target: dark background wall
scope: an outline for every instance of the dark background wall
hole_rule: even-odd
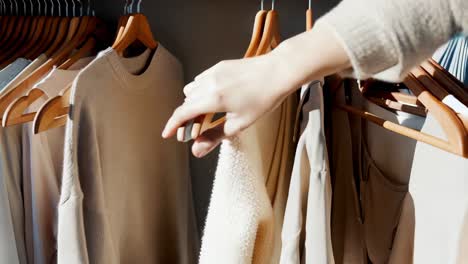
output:
[[[158,0],[143,0],[141,10],[149,19],[155,36],[162,44],[181,60],[185,69],[186,82],[190,81],[198,74],[221,60],[240,58],[244,53],[248,45],[252,31],[254,17],[260,6],[260,0]],[[203,227],[211,192],[212,183],[216,166],[217,153],[213,153],[204,159],[191,158],[191,168],[195,206],[200,229]],[[288,1],[276,1],[275,7],[279,14],[282,33],[284,39],[305,31],[305,12],[309,2],[301,0],[290,0]],[[111,27],[116,25],[117,20],[123,11],[124,0],[95,0],[96,15],[108,22]],[[339,0],[311,0],[315,19],[322,15],[336,5]],[[265,0],[265,7],[269,7],[271,2]]]

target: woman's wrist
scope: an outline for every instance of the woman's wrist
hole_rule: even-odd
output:
[[[273,62],[278,68],[277,72],[281,74],[281,79],[286,83],[281,86],[285,88],[281,93],[290,94],[306,83],[323,77],[329,75],[337,73],[350,67],[351,63],[345,50],[334,34],[332,30],[327,27],[317,27],[312,30],[305,32],[285,41],[269,54]]]

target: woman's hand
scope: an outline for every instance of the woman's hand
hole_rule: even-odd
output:
[[[178,128],[191,119],[205,114],[226,112],[226,121],[223,126],[209,130],[195,140],[192,149],[193,154],[197,157],[203,157],[217,146],[223,138],[235,135],[251,125],[264,114],[275,109],[290,94],[299,88],[305,83],[324,76],[335,73],[350,66],[349,60],[344,50],[331,31],[323,28],[316,28],[310,31],[299,35],[282,43],[279,47],[269,54],[254,58],[226,61],[219,63],[195,78],[194,82],[187,85],[184,89],[186,97],[184,104],[177,108],[167,123],[163,133],[164,139],[175,135]]]
[[[193,152],[195,156],[199,157],[203,156],[217,146],[223,138],[235,135],[251,125],[260,117],[266,113],[273,110],[280,104],[293,88],[294,83],[285,77],[285,62],[281,62],[279,58],[272,53],[267,55],[253,58],[225,61],[219,63],[195,78],[195,81],[187,85],[184,89],[186,99],[184,104],[177,108],[167,124],[163,134],[165,138],[173,136],[179,127],[189,120],[207,113],[226,112],[226,118],[224,126],[208,131],[194,141]]]

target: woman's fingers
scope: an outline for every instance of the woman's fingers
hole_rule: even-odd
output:
[[[218,146],[225,137],[223,130],[223,126],[221,125],[217,127],[207,131],[196,139],[192,147],[192,152],[195,157],[200,158],[205,156]]]
[[[188,121],[194,118],[204,114],[224,111],[222,103],[221,105],[214,96],[203,96],[205,97],[200,97],[195,100],[189,100],[187,101],[176,109],[173,114],[168,121],[166,125],[162,134],[163,138],[168,138],[174,136],[176,133],[178,128]]]

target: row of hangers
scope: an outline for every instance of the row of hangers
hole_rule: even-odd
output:
[[[457,113],[440,101],[451,94],[461,101],[464,105],[468,105],[468,93],[466,87],[431,58],[413,69],[401,85],[395,87],[406,86],[412,94],[403,93],[398,90],[389,91],[381,88],[385,86],[380,82],[368,81],[361,87],[361,91],[368,100],[389,110],[397,110],[425,117],[429,111],[440,124],[448,140],[438,138],[384,119],[370,113],[348,105],[340,105],[339,108],[401,135],[426,143],[454,154],[468,158],[468,118]],[[263,0],[260,9],[256,16],[251,41],[244,57],[250,57],[264,54],[278,45],[280,39],[278,14],[274,9],[274,0],[270,11],[264,10]],[[179,141],[185,142],[198,137],[206,131],[221,125],[226,121],[225,117],[215,118],[219,115],[211,113],[194,119],[178,129],[177,137]],[[306,27],[309,31],[313,25],[312,15],[311,0],[306,13]]]
[[[362,85],[359,81],[359,88],[365,98],[371,102],[391,111],[400,111],[425,117],[429,112],[437,121],[445,134],[446,139],[439,138],[393,122],[384,119],[371,113],[364,111],[347,104],[339,105],[339,108],[349,113],[360,116],[362,118],[386,129],[406,137],[423,142],[446,151],[463,157],[468,158],[468,116],[456,112],[451,108],[442,102],[447,96],[452,95],[467,107],[468,105],[468,91],[462,83],[432,59],[428,59],[420,65],[413,68],[401,84],[390,84],[379,82],[372,80],[367,81]],[[401,89],[405,86],[411,93],[402,93]]]
[[[60,69],[67,69],[74,63],[94,49],[102,31],[99,20],[91,14],[89,6],[87,14],[79,17],[31,16],[0,16],[0,67],[4,67],[18,58],[23,57],[32,60],[41,54],[47,54],[48,61],[13,88],[0,93],[0,113],[3,127],[33,122],[34,134],[66,124],[69,107],[70,87],[65,87],[60,94],[48,100],[37,113],[25,113],[25,110],[45,93],[39,89],[26,90],[42,78],[56,65]],[[466,105],[468,101],[468,95],[462,84],[441,67],[434,60],[428,60],[411,71],[403,83],[414,95],[405,94],[398,91],[386,91],[379,88],[380,83],[371,81],[365,83],[361,88],[364,95],[371,101],[389,109],[405,111],[424,116],[428,111],[437,119],[447,136],[447,140],[434,137],[389,121],[347,105],[340,105],[341,109],[360,116],[365,119],[394,132],[432,145],[461,156],[468,157],[467,121],[440,101],[450,93]],[[251,57],[265,54],[280,44],[279,18],[272,1],[272,9],[266,12],[262,0],[260,10],[256,16],[251,40],[244,57]],[[143,14],[125,14],[119,20],[119,24],[113,48],[121,55],[132,43],[139,41],[152,51],[157,48],[158,43],[154,38],[147,19]],[[215,120],[215,114],[208,114],[190,122],[178,130],[178,140],[185,141],[196,138],[204,132],[225,122],[224,116]],[[309,7],[306,14],[307,20],[307,29],[312,28],[312,11],[309,0]],[[133,2],[126,1],[125,8],[126,13]],[[5,2],[1,1],[2,10],[6,9]],[[138,11],[140,11],[141,0],[138,0]]]
[[[260,8],[255,17],[252,36],[246,52],[244,58],[254,57],[266,54],[278,46],[281,41],[279,22],[279,16],[275,8],[275,0],[272,0],[271,9],[267,11],[264,7],[264,0],[262,0]],[[226,120],[225,116],[218,117],[218,114],[214,113],[210,113],[196,118],[188,122],[182,127],[179,128],[177,132],[177,140],[183,142],[187,142],[198,137],[206,131],[222,125]],[[309,1],[309,8],[307,12],[307,28],[312,27],[312,11],[310,7],[312,1]]]
[[[15,49],[9,53],[11,57],[0,58],[0,63],[7,65],[17,58],[24,57],[32,60],[41,54],[45,54],[50,59],[12,89],[0,92],[0,115],[2,119],[2,126],[4,127],[33,122],[33,130],[35,134],[54,128],[65,126],[70,108],[71,85],[65,88],[57,95],[47,100],[37,112],[25,113],[26,109],[45,94],[41,89],[35,88],[28,91],[29,88],[43,78],[54,66],[65,70],[79,60],[92,52],[96,52],[97,42],[106,42],[106,31],[99,19],[96,18],[88,5],[88,11],[86,15],[71,18],[67,17],[28,17],[0,16],[0,24],[17,25],[27,20],[30,27],[24,29],[22,34],[27,35],[12,48],[9,44],[17,30],[11,33],[8,26],[0,27],[0,51]],[[146,17],[141,14],[130,14],[133,10],[133,1],[126,0],[124,14],[121,18],[115,40],[112,46],[118,54],[122,54],[134,43],[139,41],[148,48],[153,50],[157,48],[158,43],[154,38],[149,24]],[[141,0],[138,0],[137,13],[141,8]],[[30,49],[36,50],[29,54]]]

